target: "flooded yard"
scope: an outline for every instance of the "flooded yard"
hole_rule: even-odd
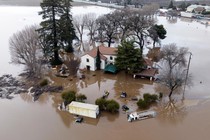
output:
[[[196,21],[192,21],[188,19],[178,19],[174,21],[169,21],[164,17],[158,17],[158,24],[163,24],[167,31],[167,38],[162,41],[161,44],[175,43],[181,47],[188,47],[190,52],[193,54],[190,66],[190,72],[193,76],[193,86],[186,88],[185,95],[185,101],[175,104],[176,110],[168,112],[161,112],[162,106],[156,107],[160,112],[156,118],[130,123],[128,123],[126,113],[120,110],[119,114],[112,115],[105,112],[104,111],[98,119],[93,119],[85,118],[84,123],[78,124],[74,122],[74,116],[67,112],[58,111],[58,105],[61,101],[60,93],[48,94],[43,94],[38,101],[33,102],[31,96],[27,94],[15,95],[15,98],[11,100],[0,100],[0,139],[5,140],[59,140],[85,140],[109,140],[118,139],[122,140],[133,139],[160,140],[168,139],[173,140],[183,139],[188,140],[209,140],[210,136],[209,132],[210,130],[210,101],[209,103],[210,95],[210,77],[209,79],[210,61],[209,55],[210,49],[210,28]],[[105,89],[110,92],[109,98],[114,98],[121,104],[127,104],[133,112],[137,109],[136,102],[129,99],[135,96],[140,97],[145,93],[158,93],[160,88],[157,84],[145,79],[134,79],[130,76],[122,72],[115,75],[109,74],[105,74],[99,70],[95,72],[89,72],[85,73],[86,77],[85,79],[74,78],[70,81],[69,77],[65,79],[56,77],[52,77],[56,84],[65,86],[68,89],[72,89],[87,96],[87,103],[94,103],[96,99],[102,96]],[[29,24],[38,23],[41,19],[36,15],[39,8],[35,7],[29,10],[28,15],[21,13],[18,7],[16,10],[20,12],[20,15],[13,19],[3,16],[5,12],[14,16],[12,12],[4,10],[0,7],[1,22],[3,26],[0,27],[1,33],[2,31],[6,38],[0,38],[2,44],[3,52],[0,58],[0,62],[2,66],[0,70],[0,74],[9,73],[16,75],[22,68],[8,64],[9,60],[8,38],[15,32],[20,29]],[[125,90],[128,94],[128,98],[124,99],[120,98],[120,93]],[[5,30],[5,27],[12,28],[9,30]]]

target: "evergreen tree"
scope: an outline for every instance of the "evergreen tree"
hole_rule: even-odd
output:
[[[173,1],[171,0],[169,5],[168,8],[169,10],[170,8],[173,9],[174,8]]]
[[[159,39],[165,39],[167,31],[165,29],[163,25],[159,25],[155,24],[155,25],[151,27],[148,31],[149,32],[149,36],[153,39],[153,47],[155,47],[155,43],[159,41]]]
[[[42,28],[38,29],[40,36],[40,37],[44,43],[42,43],[46,45],[43,47],[45,51],[44,50],[45,55],[52,55],[53,53],[53,59],[51,63],[53,65],[57,65],[62,64],[62,62],[59,58],[59,56],[58,52],[60,48],[61,47],[57,45],[60,43],[58,37],[59,29],[59,25],[58,18],[60,14],[60,11],[62,11],[61,4],[61,0],[43,0],[40,5],[42,9],[43,10],[39,12],[39,15],[43,15],[42,16],[43,21],[40,23],[41,27]]]
[[[97,70],[100,70],[101,66],[101,62],[100,53],[99,47],[98,46],[96,59],[96,64]]]
[[[138,71],[142,69],[143,65],[143,60],[142,56],[141,51],[140,49],[135,47],[133,41],[127,41],[129,42],[123,41],[121,45],[119,46],[118,47],[117,58],[115,60],[115,64],[119,70],[124,70],[128,72],[129,73],[133,73]]]
[[[186,1],[182,2],[179,6],[179,8],[183,11],[185,11],[187,7],[187,6],[185,2]]]
[[[70,14],[71,4],[72,0],[62,0],[62,4],[63,12],[60,18],[60,27],[61,31],[60,36],[61,37],[62,45],[66,52],[72,53],[74,51],[72,45],[73,39],[76,39],[76,36],[74,26],[72,22],[72,15]]]
[[[43,0],[43,1],[40,5],[42,9],[43,10],[39,12],[39,15],[43,15],[42,16],[43,21],[40,23],[41,27],[41,28],[37,30],[39,31],[41,40],[44,45],[43,49],[46,56],[52,56],[53,54],[53,59],[51,63],[53,65],[57,65],[62,64],[62,62],[59,57],[59,53],[58,53],[61,47],[65,49],[68,52],[73,52],[72,42],[76,37],[75,31],[72,22],[72,17],[70,13],[71,4],[72,0]]]

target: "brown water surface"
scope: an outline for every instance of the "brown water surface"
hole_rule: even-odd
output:
[[[168,22],[164,17],[158,17],[160,23],[166,27],[168,33],[166,38],[161,44],[172,43],[177,43],[178,46],[184,46],[189,48],[193,55],[190,67],[190,71],[193,75],[193,81],[194,85],[190,88],[186,88],[186,92],[185,101],[175,101],[170,104],[164,102],[155,108],[159,113],[156,118],[130,123],[126,120],[126,115],[122,110],[117,114],[113,115],[103,112],[98,119],[93,119],[85,118],[84,123],[78,124],[74,122],[74,116],[66,112],[59,111],[57,108],[61,100],[60,93],[48,94],[43,94],[38,101],[33,102],[31,96],[27,94],[16,95],[13,100],[0,100],[0,139],[3,140],[82,140],[115,140],[139,139],[152,140],[164,140],[168,139],[173,140],[210,140],[210,101],[209,103],[210,80],[209,76],[210,64],[209,54],[210,50],[210,28],[193,21],[184,21],[178,18],[176,22]],[[105,90],[109,90],[110,94],[108,98],[114,98],[121,104],[127,104],[133,111],[137,109],[136,102],[129,99],[134,96],[141,97],[145,92],[154,93],[158,93],[159,87],[157,84],[145,79],[134,79],[130,76],[122,72],[115,75],[105,73],[98,71],[85,73],[86,78],[82,80],[76,77],[63,79],[53,76],[52,80],[56,81],[56,84],[65,86],[68,89],[72,89],[87,96],[87,103],[94,103],[96,99],[102,96]],[[129,94],[127,99],[120,99],[120,92],[125,91]],[[162,109],[167,106],[174,106],[166,112]]]

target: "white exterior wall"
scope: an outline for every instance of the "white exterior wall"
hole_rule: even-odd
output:
[[[105,69],[106,64],[105,60],[102,60],[101,58],[101,69]]]
[[[97,118],[97,117],[99,113],[99,107],[97,105],[93,105],[84,103],[73,102],[73,105],[72,103],[68,106],[69,108],[69,112],[76,115],[79,115],[92,118]],[[82,103],[82,107],[81,105]]]
[[[81,61],[80,68],[83,69],[88,67],[86,66],[90,66],[90,70],[93,71],[97,70],[96,69],[95,63],[95,59],[89,55],[87,54],[81,57]],[[89,62],[87,62],[87,59],[89,59]]]
[[[107,57],[107,61],[108,65],[109,63],[113,63],[114,65],[116,57],[115,55],[105,55],[103,56]],[[109,58],[112,57],[112,60]]]
[[[96,59],[87,54],[81,57],[80,69],[83,69],[88,67],[86,66],[90,66],[90,70],[93,71],[95,71],[97,69],[96,66]],[[101,69],[104,69],[106,65],[106,64],[105,60],[102,60],[101,58]],[[89,59],[89,62],[87,62],[87,59]]]
[[[196,14],[192,13],[186,12],[181,12],[181,16],[183,17],[187,17],[190,18],[194,16]]]

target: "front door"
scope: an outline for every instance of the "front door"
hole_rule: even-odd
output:
[[[86,66],[87,70],[90,70],[90,66],[88,65]]]

